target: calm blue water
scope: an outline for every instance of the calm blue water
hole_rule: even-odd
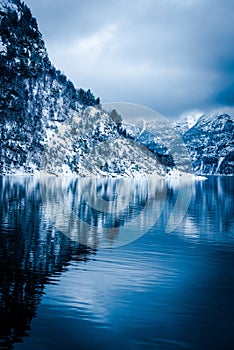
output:
[[[0,348],[24,350],[101,349],[234,349],[234,230],[233,177],[211,177],[207,180],[180,185],[163,181],[149,182],[145,181],[91,180],[79,181],[75,179],[44,179],[29,177],[0,177],[0,339]],[[166,233],[170,217],[176,227],[172,233]],[[188,212],[184,212],[189,199]]]

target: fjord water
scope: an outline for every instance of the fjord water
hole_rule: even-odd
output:
[[[0,184],[0,333],[0,348],[24,350],[101,349],[234,349],[234,256],[233,177],[210,177],[206,180],[183,185],[182,193],[186,198],[186,190],[191,195],[190,205],[181,222],[172,233],[166,233],[166,225],[173,211],[181,185],[162,180],[151,183],[146,180],[129,182],[119,185],[119,180],[89,180],[84,182],[74,179],[66,179],[60,182],[54,178],[40,179],[33,177],[0,177]],[[130,239],[123,238],[129,234]]]

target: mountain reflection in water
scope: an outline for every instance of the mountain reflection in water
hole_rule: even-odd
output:
[[[92,313],[91,322],[111,329],[116,326],[115,333],[94,330],[89,322],[86,326],[93,337],[106,337],[97,341],[103,349],[113,346],[136,349],[155,349],[162,345],[164,349],[179,348],[208,348],[214,343],[222,345],[227,349],[233,345],[234,283],[231,267],[234,261],[233,250],[234,227],[233,214],[233,180],[229,178],[215,178],[183,185],[183,190],[193,193],[189,209],[183,220],[173,233],[165,234],[166,224],[172,214],[181,215],[181,211],[175,212],[175,205],[180,187],[162,180],[143,180],[67,179],[24,177],[0,177],[0,258],[0,348],[10,349],[23,340],[22,349],[41,349],[37,338],[31,335],[30,327],[33,318],[43,325],[45,314],[51,321],[51,331],[62,322],[62,315],[71,323],[70,309],[77,305],[87,305],[87,312]],[[37,310],[43,298],[49,298],[61,304],[60,315],[46,312],[37,317]],[[85,330],[78,323],[72,333],[72,349],[79,345],[81,349],[92,348],[88,339],[80,343],[80,334]],[[45,343],[44,349],[63,349],[62,333],[53,344],[45,334],[39,334]],[[72,323],[87,320],[87,314],[79,311]],[[70,290],[70,298],[58,299],[56,292]],[[207,334],[206,342],[200,339],[205,327]],[[187,292],[179,297],[178,293],[186,288]],[[197,326],[197,336],[190,330]],[[103,250],[102,247],[118,247],[114,249]],[[101,301],[96,300],[98,292],[102,296]],[[114,301],[119,305],[118,311],[114,309]],[[72,298],[76,289],[76,303]],[[200,292],[196,297],[192,289]],[[64,280],[64,276],[69,276],[70,281]],[[123,332],[124,325],[129,331]],[[210,290],[205,281],[209,281]],[[188,321],[188,314],[193,321]],[[136,331],[141,328],[141,335]],[[217,307],[216,312],[211,303]]]

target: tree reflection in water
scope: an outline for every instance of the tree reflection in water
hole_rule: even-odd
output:
[[[41,301],[44,291],[45,285],[57,282],[61,273],[65,271],[71,261],[85,261],[94,258],[98,245],[106,242],[110,245],[123,244],[125,231],[121,231],[127,224],[127,230],[132,228],[141,229],[133,233],[132,240],[143,234],[147,222],[152,214],[152,208],[150,204],[155,197],[165,200],[164,184],[157,188],[151,187],[147,181],[132,183],[128,181],[120,182],[113,180],[102,180],[90,179],[86,180],[49,178],[45,179],[32,177],[0,177],[0,276],[0,348],[11,349],[15,342],[21,342],[24,337],[29,335],[31,320],[36,316],[37,308]],[[153,216],[161,214],[161,203],[156,209]],[[140,221],[133,221],[140,217]],[[122,233],[123,237],[117,238]]]
[[[29,335],[30,325],[32,318],[36,316],[37,307],[41,301],[45,285],[49,283],[56,283],[61,273],[66,271],[66,267],[71,260],[82,261],[87,260],[95,254],[95,251],[82,246],[75,242],[70,241],[66,236],[59,232],[55,231],[50,223],[45,220],[41,198],[39,180],[30,177],[24,178],[6,178],[0,178],[0,200],[1,204],[0,219],[0,338],[0,348],[11,349],[14,343],[22,341],[22,338]]]

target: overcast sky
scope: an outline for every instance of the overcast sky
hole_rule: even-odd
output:
[[[220,108],[225,111],[230,113],[234,103],[234,0],[92,0],[25,0],[39,24],[39,28],[44,37],[50,57],[55,66],[66,74],[74,83],[77,87],[90,88],[96,95],[101,97],[101,102],[128,102],[137,103],[155,109],[167,118],[177,118],[181,115],[194,110],[209,111]]]

